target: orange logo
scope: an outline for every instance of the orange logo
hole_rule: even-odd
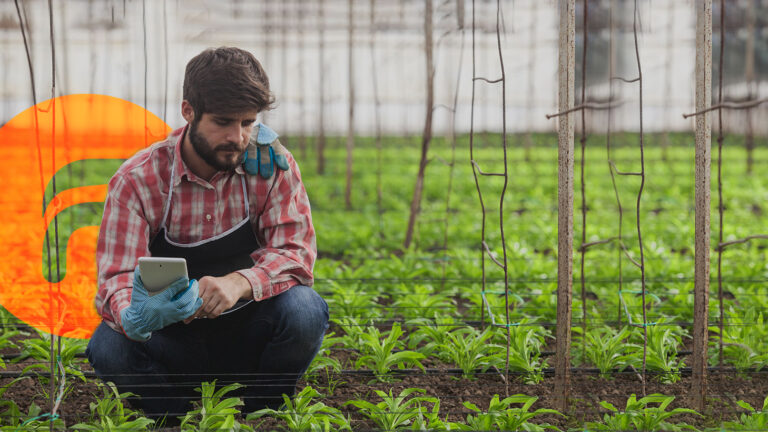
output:
[[[59,269],[61,280],[57,277],[54,231],[54,217],[76,206],[90,202],[102,209],[111,172],[97,186],[62,180],[75,178],[71,172],[78,163],[100,159],[126,159],[139,150],[165,137],[171,130],[163,121],[140,106],[118,98],[92,94],[78,94],[58,97],[38,104],[17,115],[0,129],[0,248],[3,252],[0,262],[0,304],[19,319],[40,330],[62,336],[88,339],[101,320],[93,304],[97,287],[95,252],[99,226],[75,226],[66,244],[59,235],[59,249],[67,254]],[[42,265],[50,250],[51,273],[48,279],[48,265]],[[56,178],[56,194],[52,197],[54,174]],[[59,223],[59,234],[66,229]]]

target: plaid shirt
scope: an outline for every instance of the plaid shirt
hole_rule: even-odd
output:
[[[98,287],[95,303],[98,312],[112,328],[121,331],[120,311],[130,305],[134,270],[140,257],[150,255],[149,244],[160,229],[170,181],[171,164],[176,164],[171,207],[165,224],[168,238],[175,242],[187,244],[205,240],[222,233],[236,225],[246,217],[241,179],[244,175],[246,179],[251,224],[262,247],[250,254],[256,265],[239,271],[251,284],[254,299],[258,301],[275,296],[298,284],[309,286],[313,284],[313,268],[317,253],[309,201],[296,162],[290,154],[286,155],[290,167],[288,171],[275,170],[276,175],[267,180],[255,175],[247,175],[240,165],[232,172],[217,172],[208,182],[197,176],[183,163],[180,151],[184,128],[172,132],[167,139],[138,152],[121,166],[109,182],[97,247]]]

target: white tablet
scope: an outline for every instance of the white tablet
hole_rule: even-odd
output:
[[[140,275],[143,283],[150,296],[160,293],[172,283],[182,277],[188,277],[186,261],[184,258],[152,257],[139,257],[139,265]]]

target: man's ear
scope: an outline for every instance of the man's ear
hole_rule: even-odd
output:
[[[182,102],[181,111],[183,117],[189,124],[193,123],[195,116],[194,108],[192,106],[187,100],[183,100]]]

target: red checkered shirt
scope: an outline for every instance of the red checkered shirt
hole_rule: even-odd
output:
[[[112,328],[121,331],[120,311],[130,305],[134,270],[140,257],[150,255],[149,244],[160,228],[171,179],[171,164],[176,164],[171,207],[166,222],[167,237],[177,243],[192,243],[210,238],[231,229],[246,217],[241,179],[244,175],[246,179],[251,224],[262,247],[251,254],[255,266],[237,271],[251,283],[254,299],[258,301],[275,296],[298,284],[309,286],[313,284],[313,268],[317,253],[309,201],[296,162],[290,154],[286,155],[290,168],[286,171],[275,170],[277,178],[264,179],[257,175],[247,175],[240,165],[232,172],[217,172],[208,182],[197,176],[183,163],[180,152],[184,128],[172,132],[166,139],[138,152],[121,166],[109,182],[97,247],[98,287],[95,303],[98,312]]]

